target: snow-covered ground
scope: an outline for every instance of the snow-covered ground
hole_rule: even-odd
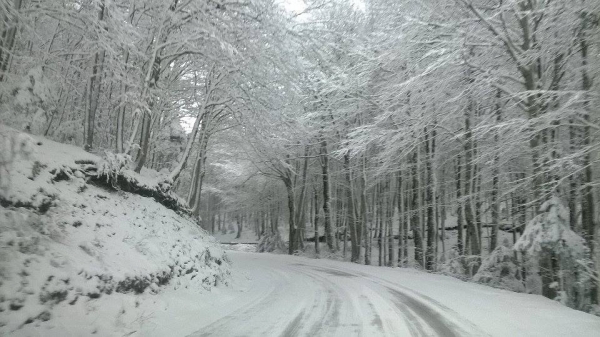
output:
[[[226,255],[219,245],[189,217],[164,206],[153,199],[106,186],[91,183],[79,169],[86,163],[102,165],[102,158],[75,147],[50,141],[41,137],[32,137],[0,125],[0,178],[4,178],[0,193],[0,336],[83,336],[93,334],[102,336],[125,335],[134,333],[151,321],[156,310],[166,310],[158,299],[160,293],[169,291],[179,294],[182,290],[199,294],[228,281],[229,266]],[[126,171],[128,176],[145,186],[156,184],[158,179]]]
[[[27,136],[0,125],[0,159],[5,160],[8,141],[17,146],[24,155],[10,158],[10,164],[1,166],[0,195],[0,336],[295,336],[600,336],[600,318],[570,309],[540,296],[514,293],[415,270],[358,265],[341,261],[284,255],[251,253],[255,246],[251,244],[227,245],[228,254],[191,219],[153,199],[87,181],[80,168],[87,163],[102,165],[102,158],[77,148],[36,137]],[[217,239],[222,242],[252,243],[257,241],[252,230],[245,228],[240,239],[235,239],[235,233],[219,234]],[[141,176],[129,171],[122,173],[144,186],[156,186],[160,179],[150,171]]]
[[[598,336],[600,332],[600,318],[568,308],[541,296],[515,293],[466,282],[445,276],[429,274],[410,269],[397,269],[359,265],[345,262],[283,255],[240,252],[230,252],[233,278],[230,287],[213,289],[210,293],[188,296],[183,292],[165,292],[156,297],[156,301],[172,311],[153,311],[151,319],[134,335],[149,336],[401,336]]]
[[[232,263],[232,278],[228,287],[214,287],[209,291],[199,292],[193,289],[167,289],[157,294],[143,294],[138,296],[138,316],[97,316],[101,319],[121,320],[125,324],[135,322],[135,329],[109,334],[99,331],[100,336],[288,336],[555,336],[597,336],[600,331],[600,318],[564,307],[558,303],[536,295],[519,294],[461,281],[445,276],[428,274],[410,269],[396,269],[359,265],[345,262],[283,255],[240,252],[228,252]],[[58,324],[63,328],[63,334],[56,334],[51,330],[19,335],[38,336],[78,336],[64,331],[79,331],[80,322],[64,317]],[[121,294],[114,298],[114,308],[131,299]]]

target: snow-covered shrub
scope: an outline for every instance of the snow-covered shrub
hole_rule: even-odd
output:
[[[83,132],[81,132],[81,127],[84,121],[80,118],[66,121],[62,121],[59,128],[52,128],[52,138],[62,143],[66,143],[74,145],[83,143]]]
[[[106,177],[107,181],[112,183],[114,188],[116,183],[118,181],[118,177],[122,172],[123,170],[128,169],[132,161],[131,156],[121,153],[116,154],[109,151],[105,151],[105,155],[102,160],[97,166],[97,173],[96,173],[98,177]]]
[[[0,197],[8,192],[11,180],[10,177],[10,172],[13,164],[18,158],[28,159],[34,151],[34,140],[26,134],[8,132],[6,133],[0,133]]]
[[[11,124],[20,128],[36,134],[40,134],[44,132],[51,114],[54,112],[51,101],[52,95],[50,88],[45,78],[41,67],[36,67],[31,69],[23,78],[21,82],[10,90],[10,95],[6,105],[1,110],[6,111],[1,116],[4,123]]]
[[[461,279],[466,279],[466,270],[463,261],[463,257],[461,256],[456,248],[452,248],[448,253],[448,256],[443,263],[440,264],[439,271],[440,273],[451,276]]]
[[[519,263],[516,257],[507,240],[504,240],[503,244],[494,249],[491,253],[482,263],[477,273],[473,278],[473,281],[495,287],[518,292],[524,292],[525,288],[521,278]]]
[[[272,252],[277,251],[281,252],[286,250],[285,244],[278,230],[277,229],[274,233],[270,233],[262,236],[257,245],[256,252]]]
[[[534,256],[550,255],[550,259],[555,259],[558,268],[552,276],[555,281],[549,286],[556,290],[558,295],[555,299],[568,306],[581,309],[587,306],[586,299],[591,286],[591,279],[583,266],[590,263],[590,252],[584,239],[572,230],[569,223],[569,211],[562,203],[558,197],[554,196],[540,207],[540,214],[530,221],[522,235],[513,246],[515,250],[524,252]]]

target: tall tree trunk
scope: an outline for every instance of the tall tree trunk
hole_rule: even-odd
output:
[[[412,180],[411,223],[411,228],[413,233],[414,247],[414,257],[417,263],[422,267],[424,267],[423,262],[423,246],[420,220],[419,199],[420,199],[419,194],[420,189],[418,172],[417,168],[418,154],[418,149],[415,149],[411,159],[412,168],[411,170]]]
[[[324,224],[325,236],[328,247],[330,251],[335,251],[334,241],[333,234],[331,216],[331,205],[330,194],[329,159],[328,155],[327,142],[323,136],[320,143],[321,166],[322,172],[323,198]]]
[[[353,186],[351,177],[351,173],[350,162],[349,154],[344,154],[344,168],[347,187],[347,197],[348,227],[350,231],[350,237],[352,246],[351,249],[351,262],[358,262],[360,253],[360,245],[357,227],[356,214],[355,215],[354,195]]]
[[[314,195],[313,200],[314,200],[313,207],[312,207],[314,211],[314,218],[313,222],[314,226],[315,250],[316,256],[319,257],[320,255],[320,245],[319,238],[320,240],[319,231],[319,214],[320,210],[319,206],[317,189],[315,187],[314,191]]]
[[[151,132],[151,115],[147,113],[143,113],[141,125],[140,144],[140,148],[135,164],[134,171],[140,174],[142,167],[143,167],[147,157],[149,147]]]
[[[584,235],[589,247],[597,269],[597,275],[600,275],[600,261],[597,260],[595,242],[596,232],[595,213],[594,192],[592,184],[593,180],[592,160],[589,148],[592,143],[592,136],[589,124],[583,127],[583,145],[586,152],[583,158],[583,164],[584,168],[581,210],[582,227],[584,231]],[[590,110],[589,93],[593,84],[593,80],[589,72],[589,55],[589,46],[586,34],[587,26],[581,31],[579,40],[582,63],[581,74],[582,88],[585,96],[583,118],[588,124],[590,121]],[[596,304],[600,302],[600,279],[594,288],[593,286],[591,297],[592,303]],[[590,24],[584,21],[584,25]]]
[[[401,169],[397,177],[397,192],[398,196],[397,201],[397,207],[398,213],[399,223],[398,254],[398,266],[403,268],[406,257],[405,253],[406,249],[404,239],[406,226],[404,205],[405,201],[402,176],[403,172]]]
[[[378,265],[381,266],[384,264],[383,258],[384,249],[383,244],[383,210],[383,200],[381,186],[381,182],[378,182],[376,195],[377,197],[376,208],[377,220],[377,232],[378,254]]]
[[[298,204],[296,208],[296,212],[297,212],[295,221],[297,228],[295,239],[298,248],[303,250],[304,246],[305,222],[306,211],[305,207],[307,203],[306,200],[307,183],[308,163],[309,147],[305,145],[304,158],[302,172],[301,192],[298,200]]]
[[[125,151],[124,144],[124,129],[126,106],[126,97],[128,90],[128,86],[122,80],[121,87],[121,106],[118,110],[117,118],[116,139],[116,153],[122,153]],[[135,11],[135,0],[130,3],[128,22],[132,25]],[[124,64],[125,68],[128,66],[130,55],[129,49],[126,49],[124,57]],[[123,75],[124,79],[126,77]]]
[[[465,143],[464,147],[465,155],[465,171],[464,188],[465,198],[464,207],[465,219],[467,227],[467,238],[469,241],[469,256],[480,256],[478,234],[472,206],[472,184],[473,150],[471,124],[471,109],[467,109],[465,113]],[[477,257],[475,257],[473,261],[469,261],[471,275],[475,274],[478,268],[478,264]]]
[[[295,198],[293,182],[290,176],[282,178],[287,191],[288,199],[289,221],[289,235],[288,239],[289,241],[288,250],[288,254],[291,255],[297,250],[296,241],[296,232],[297,230],[295,220],[296,211],[295,204],[296,203]]]
[[[140,138],[140,150],[137,156],[134,169],[135,172],[139,173],[145,163],[147,156],[150,142],[152,118],[153,116],[154,98],[148,98],[148,104],[147,111],[142,111],[142,128]],[[160,59],[156,56],[151,66],[152,70],[152,77],[149,81],[147,90],[154,88],[159,79],[160,71]]]
[[[498,241],[498,232],[500,224],[500,204],[498,200],[499,188],[499,153],[501,145],[499,138],[499,130],[496,130],[494,134],[494,142],[496,147],[496,151],[493,158],[492,179],[491,204],[491,223],[492,227],[491,231],[489,251],[490,253],[497,247]],[[500,100],[501,94],[499,89],[496,97],[497,101],[495,109],[496,119],[496,124],[500,123],[502,119],[501,115],[502,111],[501,110]]]
[[[462,161],[462,157],[460,154],[457,156],[456,173],[456,200],[457,208],[456,212],[457,218],[457,249],[460,256],[464,256],[464,237],[463,230],[464,226],[463,221],[463,210],[462,191],[462,170],[463,166]]]
[[[439,194],[440,202],[439,201],[440,208],[441,226],[440,224],[441,230],[442,257],[442,258],[445,263],[446,255],[446,245],[445,241],[446,237],[446,220],[447,216],[446,211],[446,196],[445,175],[445,171],[443,168],[441,176],[441,184],[440,182],[441,189]]]
[[[361,183],[360,214],[362,232],[361,235],[362,240],[364,240],[365,247],[364,260],[365,265],[370,265],[371,261],[369,241],[371,233],[370,228],[366,225],[371,223],[367,217],[367,197],[366,195],[367,191],[366,184],[367,180],[366,175],[366,157],[363,157],[362,169],[362,173],[360,181]]]
[[[193,214],[197,217],[199,215],[202,189],[204,180],[207,156],[208,138],[207,132],[205,129],[201,134],[199,142],[198,151],[198,155],[194,166],[192,178],[192,189],[188,197],[188,204],[191,209]],[[206,126],[210,123],[206,120]]]
[[[427,223],[426,228],[427,232],[426,245],[426,253],[425,260],[426,258],[425,268],[428,270],[433,270],[435,261],[434,246],[435,241],[434,240],[434,215],[433,184],[432,161],[434,150],[431,142],[435,142],[430,137],[428,128],[425,128],[424,132],[425,136],[425,155],[426,177],[426,197],[425,204],[427,208]]]
[[[243,216],[239,214],[236,216],[237,230],[236,239],[240,239],[243,229]]]
[[[87,151],[91,151],[93,147],[94,134],[96,114],[98,108],[101,89],[101,81],[105,56],[105,52],[103,49],[102,51],[95,53],[93,66],[92,67],[92,73],[89,82],[88,99],[85,126],[85,142],[84,149]],[[104,20],[105,8],[103,0],[100,4],[100,8],[98,14],[98,21],[101,22]]]

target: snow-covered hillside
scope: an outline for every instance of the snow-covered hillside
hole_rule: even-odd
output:
[[[88,335],[94,333],[101,335],[126,334],[133,332],[148,319],[148,302],[152,300],[152,294],[186,288],[190,291],[201,292],[228,281],[229,262],[222,249],[186,213],[174,195],[160,190],[157,180],[125,170],[117,170],[124,179],[107,182],[102,172],[114,172],[115,160],[111,163],[75,147],[24,134],[0,125],[0,183],[0,288],[0,335]],[[134,193],[122,191],[122,184],[127,184]]]

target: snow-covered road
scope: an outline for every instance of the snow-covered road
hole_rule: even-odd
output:
[[[358,272],[323,265],[317,261],[299,261],[287,258],[272,258],[266,255],[236,253],[234,257],[235,265],[245,271],[251,277],[262,281],[255,283],[255,288],[249,290],[255,299],[240,306],[235,310],[200,330],[191,336],[353,336],[361,335],[374,336],[380,335],[395,336],[449,336],[482,335],[481,331],[467,321],[456,316],[447,308],[434,302],[427,303],[406,289],[382,279]]]
[[[205,307],[202,317],[196,321],[198,329],[189,336],[489,336],[600,336],[600,318],[566,308],[557,303],[538,296],[518,294],[460,281],[448,277],[423,273],[412,270],[364,266],[328,260],[317,260],[279,255],[230,252],[234,270],[238,275],[234,285],[235,291],[220,295],[220,300],[209,301],[199,305]]]

